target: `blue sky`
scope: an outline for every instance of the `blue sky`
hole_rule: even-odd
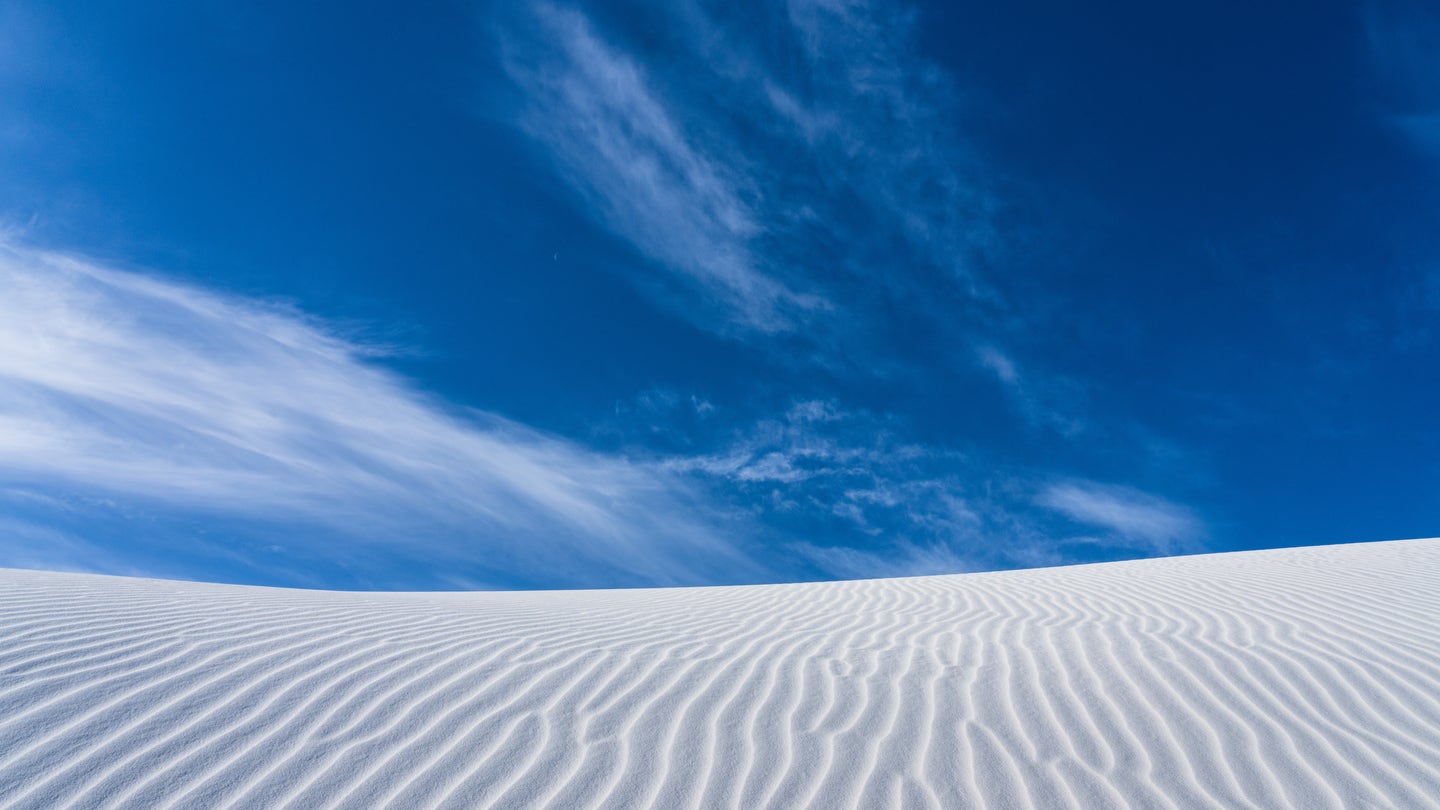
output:
[[[1182,553],[1436,535],[1440,478],[1440,18],[1427,3],[1316,3],[1305,6],[1012,3],[423,3],[419,5],[74,3],[13,1],[0,17],[0,565],[312,587],[425,589],[718,584],[956,572]]]

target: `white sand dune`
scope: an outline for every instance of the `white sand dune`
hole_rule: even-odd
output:
[[[777,586],[584,592],[393,594],[314,592],[0,570],[0,807],[583,807],[737,808],[1022,807],[1415,808],[1440,806],[1440,541],[1406,541],[1203,556],[1005,573]]]

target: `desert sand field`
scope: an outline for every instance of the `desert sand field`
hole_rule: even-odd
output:
[[[0,571],[0,806],[11,808],[295,807],[818,808],[1116,807],[1175,808],[1440,807],[1440,541],[1402,541],[1186,557],[1037,570],[868,581],[689,589],[431,594],[318,592],[12,570]]]

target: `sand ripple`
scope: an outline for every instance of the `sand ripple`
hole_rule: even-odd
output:
[[[478,594],[354,594],[281,590],[0,570],[0,807],[289,807],[830,808],[916,807],[1411,808],[1440,806],[1440,541],[1408,541],[1221,555],[994,574],[741,588]]]

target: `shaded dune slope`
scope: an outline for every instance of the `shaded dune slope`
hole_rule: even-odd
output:
[[[1440,801],[1440,541],[1406,541],[1215,555],[1004,573],[756,587],[580,592],[396,594],[314,592],[0,570],[0,807],[89,807],[786,807],[1428,807]]]

